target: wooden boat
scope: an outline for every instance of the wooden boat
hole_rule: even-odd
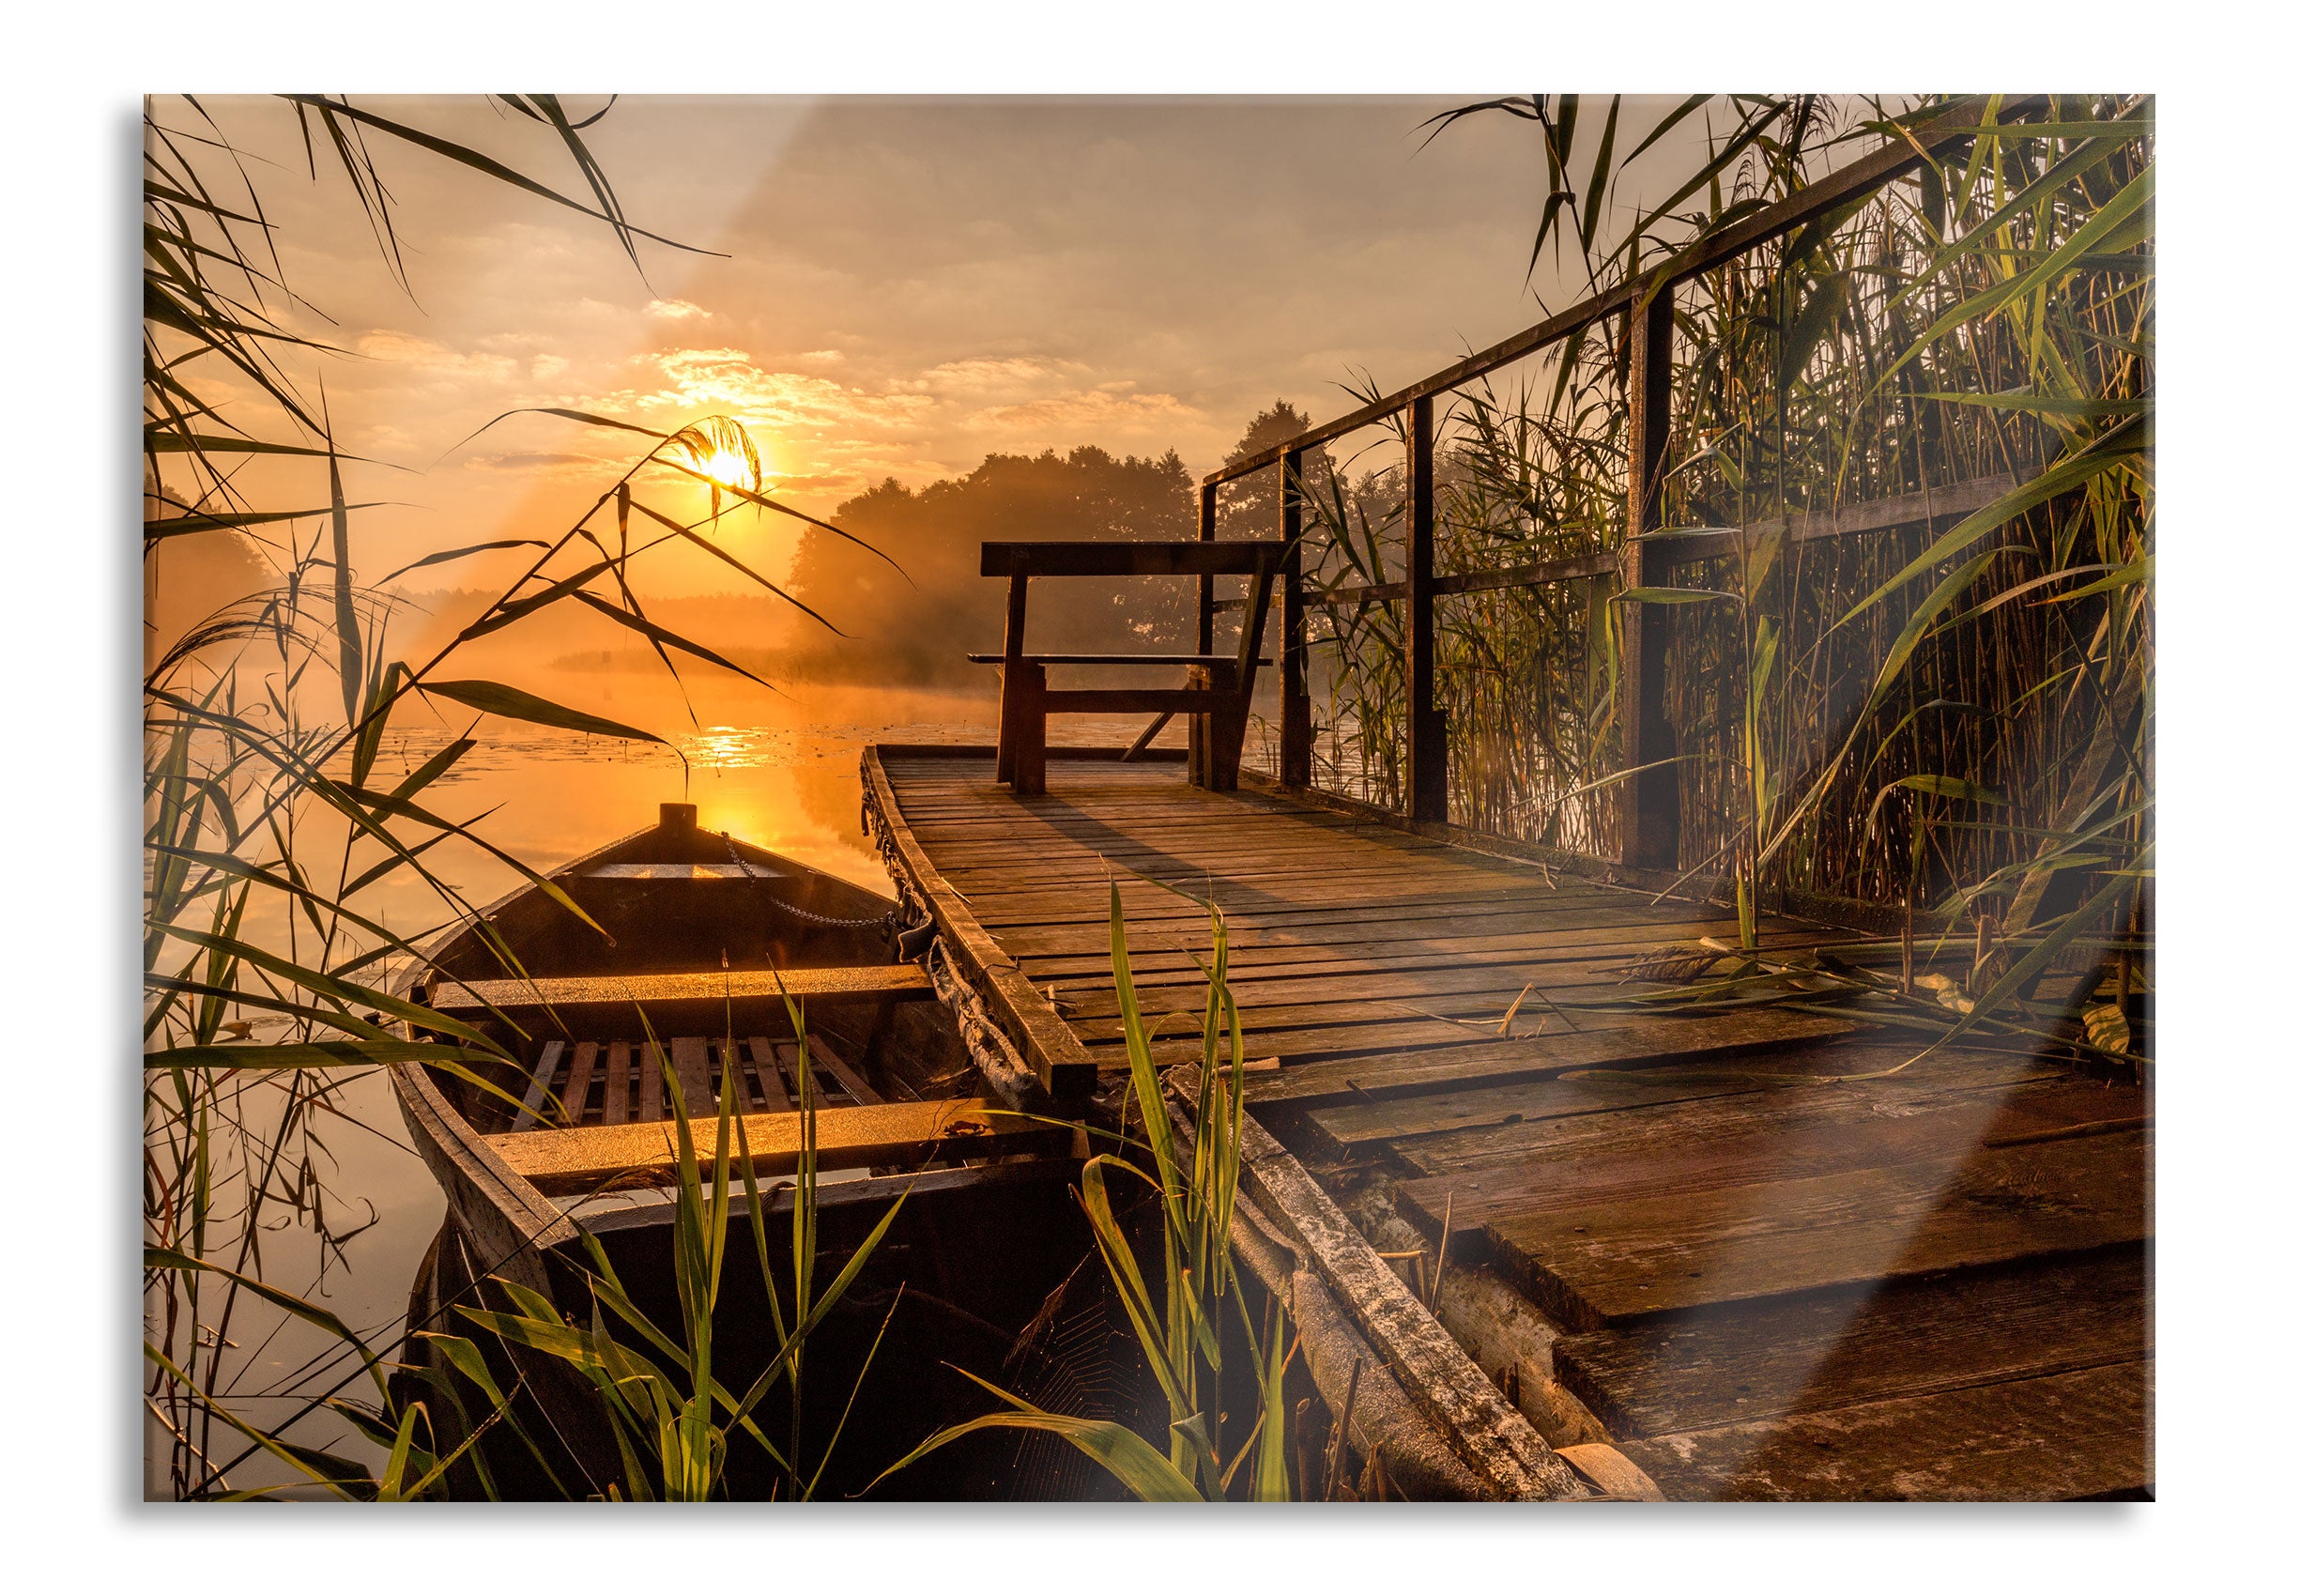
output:
[[[497,1092],[421,1061],[392,1067],[392,1084],[415,1145],[447,1197],[448,1221],[416,1288],[413,1316],[454,1328],[449,1306],[488,1297],[487,1277],[516,1282],[588,1315],[588,1231],[636,1299],[677,1322],[670,1241],[677,1159],[672,1093],[688,1105],[707,1173],[719,1092],[734,1090],[765,1202],[788,1213],[799,1154],[802,1088],[816,1103],[820,1248],[832,1270],[899,1196],[905,1208],[851,1296],[859,1311],[882,1309],[897,1283],[920,1305],[881,1356],[898,1362],[906,1334],[924,1366],[980,1340],[983,1358],[1003,1355],[1091,1245],[1064,1189],[1077,1169],[1067,1131],[1010,1112],[990,1096],[922,964],[931,928],[904,934],[896,903],[791,859],[698,825],[691,805],[664,804],[659,822],[567,865],[546,880],[596,924],[530,883],[436,941],[399,991],[487,1033],[517,1064],[483,1067]],[[743,1326],[769,1319],[754,1268],[728,1266],[722,1305],[734,1324],[713,1354],[740,1362]],[[586,1450],[570,1374],[530,1357],[520,1368],[544,1400],[572,1451]],[[941,1375],[910,1383],[902,1411],[933,1410]],[[837,1337],[807,1356],[839,1389]],[[979,1392],[959,1383],[943,1392],[953,1414],[979,1410]],[[926,1472],[914,1483],[923,1491],[980,1490]],[[804,1018],[805,1077],[793,1008]]]

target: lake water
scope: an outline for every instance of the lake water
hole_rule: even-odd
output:
[[[489,721],[481,744],[422,799],[435,812],[460,821],[486,813],[482,834],[531,867],[545,871],[655,821],[659,803],[694,802],[702,827],[726,831],[882,894],[890,884],[860,819],[862,749],[875,743],[991,743],[997,705],[990,693],[799,688],[787,699],[759,692],[695,703],[695,727],[678,695],[652,679],[628,679],[584,706],[671,737],[679,751]],[[388,1356],[402,1330],[409,1286],[444,1215],[443,1198],[410,1147],[387,1081],[378,1071],[343,1081],[315,1132],[312,1173],[317,1208],[267,1202],[260,1274],[327,1307]],[[358,1370],[329,1336],[255,1303],[237,1310],[229,1334],[240,1359],[230,1405],[257,1422],[277,1423]],[[516,873],[482,851],[452,843],[425,857],[471,902],[484,904],[514,886]],[[359,900],[364,912],[401,931],[429,929],[440,917],[436,898],[409,880],[387,882]],[[378,763],[386,779],[415,768],[464,728],[459,724],[389,736]],[[1141,730],[1140,722],[1068,716],[1050,729],[1058,744],[1122,745]],[[347,1422],[322,1412],[299,1422],[293,1438],[357,1456],[376,1456]],[[253,1125],[277,1118],[281,1087],[253,1082],[240,1092],[238,1110]],[[260,1458],[232,1472],[239,1488],[287,1481],[290,1470]],[[146,1494],[168,1497],[164,1438],[147,1448]],[[311,1221],[320,1214],[341,1243],[323,1247]],[[284,934],[285,927],[249,927],[252,942]],[[1184,729],[1175,722],[1159,745],[1181,745]],[[209,1255],[226,1244],[210,1229]]]

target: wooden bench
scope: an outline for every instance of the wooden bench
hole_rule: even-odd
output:
[[[1046,718],[1052,714],[1151,714],[1159,717],[1135,744],[1138,752],[1172,714],[1194,716],[1190,779],[1216,791],[1234,790],[1258,668],[1262,635],[1274,582],[1283,568],[1287,545],[1274,542],[986,542],[982,546],[982,575],[1009,579],[1004,647],[999,654],[969,654],[970,661],[1000,665],[1002,683],[997,778],[1023,796],[1045,791]],[[1028,586],[1034,576],[1244,576],[1250,583],[1235,655],[1209,653],[1030,653],[1024,648]],[[1182,667],[1188,673],[1182,688],[1047,688],[1045,669],[1049,667]]]

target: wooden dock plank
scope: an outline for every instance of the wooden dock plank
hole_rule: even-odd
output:
[[[1627,1067],[1641,1062],[1717,1057],[1814,1046],[1850,1035],[1852,1022],[1825,1016],[1754,1010],[1733,1015],[1644,1021],[1610,1016],[1581,1016],[1585,1030],[1505,1042],[1466,1040],[1461,1030],[1433,1025],[1412,1034],[1424,1046],[1389,1051],[1392,1027],[1358,1027],[1357,1036],[1368,1042],[1368,1055],[1312,1063],[1253,1079],[1248,1090],[1253,1103],[1290,1102],[1306,1107],[1316,1102],[1377,1098],[1525,1079],[1587,1067]],[[1249,1036],[1250,1047],[1270,1046],[1285,1057],[1285,1038]],[[1428,1047],[1434,1033],[1452,1046]]]
[[[1547,1312],[1578,1329],[1698,1306],[2063,1254],[2144,1240],[2151,1233],[2146,1132],[2123,1132],[1798,1178],[1768,1180],[1495,1218],[1485,1224],[1499,1266]]]
[[[2062,1500],[2135,1495],[2153,1489],[2154,1359],[2121,1363],[2026,1379],[1618,1443],[1618,1448],[1674,1500]]]
[[[1600,1118],[1573,1111],[1574,1097],[1512,1124],[1500,1115],[1479,1126],[1392,1142],[1401,1160],[1428,1176],[1400,1183],[1418,1205],[1456,1190],[1457,1217],[1519,1212],[1700,1185],[1733,1185],[1924,1157],[1955,1157],[1970,1148],[2088,1126],[2138,1126],[2148,1113],[2148,1094],[2061,1073],[2036,1078],[2016,1060],[1999,1060],[1914,1078],[1786,1087],[1731,1079],[1729,1071],[1667,1068],[1660,1072],[1685,1081],[1673,1094],[1659,1081],[1648,1104],[1622,1100]],[[1376,1107],[1326,1112],[1345,1135],[1377,1129],[1384,1116]],[[1463,1094],[1456,1113],[1495,1115],[1507,1100],[1482,1105]]]
[[[1456,1259],[1487,1244],[1503,1275],[1572,1327],[1556,1356],[1626,1435],[1624,1450],[1672,1496],[2097,1496],[2148,1485],[2146,1286],[2133,1286],[2150,1228],[2146,1096],[2117,1096],[2031,1057],[1951,1048],[1906,1079],[1783,1087],[1750,1076],[1876,1074],[1914,1051],[1831,1013],[1754,1007],[1696,1018],[1572,1005],[1629,997],[1620,966],[1659,946],[1738,938],[1729,908],[1648,893],[1259,790],[1219,794],[1188,786],[1175,767],[1074,760],[1050,795],[1019,800],[994,781],[991,758],[897,751],[865,760],[886,835],[994,1013],[1033,1065],[1125,1071],[1108,931],[1112,881],[1117,881],[1136,979],[1161,1066],[1195,1062],[1215,904],[1223,913],[1249,1054],[1280,1066],[1249,1077],[1250,1106],[1305,1157],[1388,1164],[1401,1211],[1435,1231],[1450,1196]],[[1769,913],[1769,953],[1829,944],[1840,956],[1898,962],[1898,945]],[[1950,951],[1919,968],[1964,978],[1970,959]],[[1281,1205],[1296,1216],[1329,1210],[1303,1189]],[[1495,1021],[1531,981],[1534,987],[1504,1039]]]
[[[1689,1312],[1617,1328],[1561,1337],[1551,1347],[1557,1378],[1618,1436],[1643,1436],[1727,1425],[2134,1360],[2150,1356],[2149,1266],[2141,1249],[2126,1249],[2016,1270],[1985,1271],[1889,1285],[1875,1292],[1834,1293]]]

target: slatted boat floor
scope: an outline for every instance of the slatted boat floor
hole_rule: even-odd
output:
[[[711,1114],[731,1069],[739,1101],[747,1111],[784,1113],[797,1107],[802,1067],[799,1044],[791,1037],[713,1038],[677,1036],[659,1043],[550,1040],[538,1046],[526,1095],[510,1130],[525,1132],[584,1125],[618,1125],[672,1118],[670,1082],[678,1082],[691,1116]],[[807,1042],[807,1076],[814,1100],[825,1108],[877,1103],[882,1098],[831,1040],[810,1033]]]
[[[1261,790],[1221,795],[1188,786],[1174,765],[1057,760],[1044,796],[1016,800],[984,757],[882,751],[886,790],[912,845],[1108,1079],[1123,1073],[1123,1032],[1110,965],[1112,885],[1123,902],[1132,969],[1162,1063],[1195,1058],[1214,905],[1227,917],[1231,980],[1253,1058],[1277,1060],[1248,1077],[1255,1114],[1338,1189],[1372,1168],[1393,1175],[1398,1206],[1468,1267],[1489,1267],[1560,1327],[1556,1373],[1673,1497],[2072,1497],[2140,1494],[2153,1484],[2147,1254],[2153,1225],[2150,1095],[2014,1052],[1952,1046],[1899,1070],[1917,1050],[1831,1016],[1759,1008],[1699,1019],[1583,1013],[1569,1001],[1620,994],[1625,966],[1657,948],[1738,935],[1730,910],[1673,900],[1428,838]],[[1843,941],[1841,930],[1768,919],[1771,949]]]

